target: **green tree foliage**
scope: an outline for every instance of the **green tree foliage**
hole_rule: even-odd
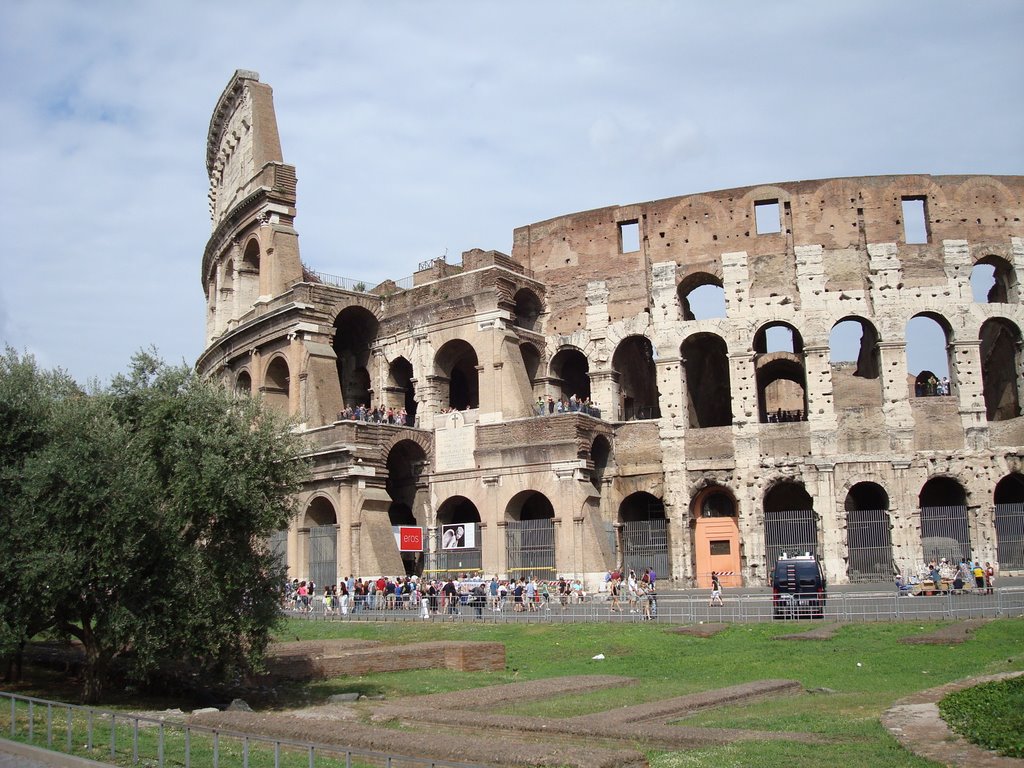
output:
[[[258,400],[237,397],[185,368],[166,367],[151,353],[139,353],[126,374],[116,377],[108,389],[52,403],[46,422],[46,439],[24,461],[15,507],[17,524],[31,544],[20,570],[36,579],[33,599],[57,631],[80,641],[85,649],[84,699],[93,702],[99,697],[114,660],[120,657],[130,674],[141,680],[158,669],[188,669],[210,682],[229,679],[258,665],[275,622],[283,573],[265,545],[270,533],[287,525],[305,466],[297,459],[302,447],[287,423]]]
[[[47,423],[51,409],[62,400],[82,394],[71,378],[61,371],[47,372],[39,370],[34,359],[28,355],[22,356],[8,346],[0,358],[0,519],[5,529],[0,537],[0,657],[7,657],[7,679],[20,679],[22,650],[27,640],[52,625],[52,617],[39,610],[33,589],[41,582],[41,574],[34,573],[23,555],[33,546],[28,527],[16,523],[17,504],[21,491],[25,459],[47,443]]]

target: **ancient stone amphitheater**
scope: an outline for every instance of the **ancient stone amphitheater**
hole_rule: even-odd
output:
[[[469,250],[458,264],[437,259],[420,265],[411,278],[374,284],[319,273],[300,257],[296,229],[296,172],[283,161],[270,87],[251,72],[237,71],[220,97],[210,123],[207,148],[212,232],[203,256],[201,278],[207,299],[207,344],[198,369],[293,415],[308,440],[313,473],[300,499],[301,515],[273,539],[294,576],[328,584],[346,576],[461,573],[580,578],[590,590],[615,566],[654,567],[662,584],[706,586],[715,570],[727,585],[761,585],[780,553],[816,553],[833,583],[891,580],[895,570],[916,570],[925,559],[966,557],[993,562],[1002,574],[1024,573],[1024,420],[1021,416],[1021,305],[1018,275],[1024,271],[1024,176],[882,176],[779,183],[696,194],[564,215],[515,229],[512,253]]]

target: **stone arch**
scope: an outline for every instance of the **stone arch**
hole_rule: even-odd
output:
[[[686,338],[680,346],[681,368],[684,378],[684,388],[687,398],[689,425],[694,428],[727,426],[732,423],[730,368],[726,341],[713,333],[697,333]]]
[[[237,269],[238,291],[237,301],[242,314],[254,305],[261,294],[260,286],[261,247],[258,237],[252,236],[246,242],[242,250],[242,259]]]
[[[714,482],[710,482],[693,494],[690,503],[690,523],[693,529],[692,559],[697,588],[709,588],[712,582],[711,573],[718,573],[720,581],[724,586],[741,586],[742,541],[739,530],[738,508],[735,496],[727,487]]]
[[[834,324],[829,335],[830,367],[834,405],[838,409],[881,405],[883,398],[881,375],[881,360],[878,331],[870,321],[857,315],[848,315]]]
[[[846,517],[847,571],[849,582],[886,582],[892,579],[896,571],[893,559],[891,533],[892,525],[889,513],[889,496],[882,486],[872,481],[862,481],[854,484],[848,489],[844,502]]]
[[[334,321],[334,334],[332,346],[336,355],[337,372],[344,405],[350,408],[361,406],[373,406],[373,391],[369,369],[372,347],[378,332],[379,322],[375,314],[364,307],[356,304],[345,307],[339,311]]]
[[[803,483],[795,480],[780,480],[771,485],[764,494],[763,505],[765,532],[766,572],[770,573],[775,563],[784,552],[789,555],[810,553],[820,559],[818,527],[818,516],[814,509],[814,502]]]
[[[1021,415],[1021,384],[1020,377],[1022,340],[1020,330],[1015,324],[1004,318],[989,318],[981,327],[979,335],[983,394],[986,408],[986,416],[989,421],[1001,421],[1015,418]]]
[[[549,498],[539,491],[525,490],[514,495],[505,506],[504,517],[506,558],[508,575],[512,578],[535,575],[550,578],[555,575],[556,561],[555,510]]]
[[[543,303],[537,294],[531,288],[521,288],[514,295],[514,310],[513,325],[529,331],[539,331],[539,320],[544,311]]]
[[[264,383],[260,390],[267,405],[285,414],[290,413],[290,372],[288,362],[283,354],[278,354],[271,357],[267,364],[263,379]]]
[[[325,495],[316,492],[307,502],[302,525],[308,536],[305,554],[305,572],[309,580],[315,582],[318,594],[322,594],[322,588],[329,584],[335,584],[337,580],[337,543],[338,519],[334,503]]]
[[[995,254],[986,254],[977,260],[972,269],[970,279],[974,301],[978,303],[1010,303],[1015,304],[1019,302],[1018,282],[1016,272],[1013,266],[1007,259]]]
[[[995,487],[993,497],[995,505],[994,512],[994,522],[996,533],[996,557],[999,567],[1004,571],[1012,569],[1020,570],[1024,568],[1024,476],[1016,471],[1002,478]]]
[[[390,361],[388,368],[388,377],[386,389],[386,404],[389,408],[398,409],[404,408],[406,412],[405,424],[414,426],[418,407],[415,392],[414,370],[411,362],[402,355]]]
[[[302,527],[311,527],[333,525],[338,525],[338,520],[335,505],[332,499],[322,492],[316,492],[307,500],[303,518]]]
[[[951,369],[949,351],[952,340],[953,330],[947,319],[937,311],[924,311],[916,314],[908,320],[905,331],[908,373],[916,381],[912,397],[919,397],[937,393],[926,388],[922,392],[916,383],[921,380],[922,374],[927,373],[939,380],[949,377]]]
[[[454,339],[447,342],[440,348],[435,356],[435,375],[447,385],[447,392],[441,391],[441,402],[456,410],[479,407],[479,378],[477,353],[470,343],[462,339]]]
[[[797,421],[806,419],[807,407],[807,391],[805,358],[802,338],[798,330],[790,324],[782,321],[771,321],[760,326],[754,336],[753,343],[755,376],[757,387],[760,422]]]
[[[618,378],[619,402],[619,419],[623,420],[660,418],[660,410],[654,349],[647,336],[631,335],[626,337],[617,345],[612,358],[612,367]]]
[[[664,504],[661,498],[646,491],[637,491],[625,497],[620,503],[617,515],[617,541],[618,549],[616,560],[626,570],[635,569],[639,578],[644,568],[650,568],[662,578],[668,577],[670,568],[668,528]]]
[[[553,356],[549,364],[549,374],[562,399],[567,399],[573,395],[582,400],[591,398],[589,371],[589,363],[586,356],[579,348],[572,346],[563,346]]]
[[[726,317],[726,305],[722,278],[706,272],[695,272],[684,277],[677,286],[677,299],[682,320],[687,321]]]
[[[964,486],[955,478],[940,475],[931,478],[923,485],[919,495],[920,526],[923,555],[925,562],[938,561],[943,558],[956,564],[962,558],[971,559],[972,549],[968,517],[967,494]]]
[[[388,494],[394,502],[403,504],[410,509],[415,517],[415,511],[426,500],[416,498],[427,491],[424,476],[429,469],[428,453],[419,439],[404,437],[392,442],[388,450],[384,464],[387,471],[385,487]]]
[[[250,396],[252,393],[252,379],[248,370],[243,369],[237,373],[233,386],[234,392],[238,395]]]

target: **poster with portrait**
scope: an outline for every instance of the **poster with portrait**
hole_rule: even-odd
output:
[[[441,525],[441,548],[444,550],[450,550],[476,548],[476,523],[458,523],[456,524]]]

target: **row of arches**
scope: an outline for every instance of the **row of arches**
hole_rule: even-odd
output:
[[[952,477],[934,477],[922,486],[918,499],[920,563],[895,556],[893,546],[894,513],[886,490],[873,481],[856,482],[846,493],[841,524],[845,530],[846,578],[851,582],[890,582],[896,573],[914,571],[928,561],[975,559],[981,542],[975,541],[964,487]],[[810,553],[822,559],[821,517],[802,482],[782,480],[768,488],[762,502],[764,554],[746,553],[740,530],[740,514],[733,493],[724,486],[710,484],[696,492],[689,507],[692,549],[688,556],[698,586],[709,586],[712,570],[725,575],[722,580],[740,585],[740,573],[750,556],[768,571],[781,554]],[[498,571],[498,563],[485,561],[480,527],[483,522],[478,507],[466,496],[454,495],[439,504],[434,521],[419,521],[405,502],[394,500],[388,513],[391,525],[430,525],[434,540],[425,553],[406,556],[406,574]],[[499,526],[504,552],[504,568],[508,575],[545,577],[556,574],[558,566],[557,515],[551,500],[539,491],[526,490],[514,496],[506,506]],[[594,564],[597,571],[607,567],[652,568],[664,578],[671,574],[672,551],[670,531],[662,499],[640,490],[621,500],[615,522],[605,526],[613,564]],[[996,559],[1002,569],[1024,569],[1024,476],[1014,472],[998,481],[992,496]],[[336,578],[337,516],[330,501],[320,495],[309,502],[302,522],[311,537],[304,572],[322,584]],[[470,546],[447,549],[441,534],[451,526],[475,527]]]
[[[801,420],[807,412],[807,375],[804,344],[799,330],[787,323],[775,321],[764,324],[755,332],[752,345],[760,421]],[[729,350],[725,339],[711,332],[698,332],[686,338],[679,348],[689,424],[696,428],[726,426],[733,422]],[[1020,381],[1022,334],[1017,325],[1004,318],[991,318],[981,325],[979,341],[981,382],[987,418],[994,422],[1019,417],[1021,404]],[[611,416],[620,420],[658,418],[661,414],[654,349],[646,336],[629,336],[618,345],[612,358],[612,369],[618,379],[619,400]],[[346,407],[370,406],[373,394],[368,367],[371,346],[376,335],[376,319],[367,310],[349,307],[339,315],[339,329],[335,337],[338,375]],[[830,337],[832,368],[846,366],[848,375],[867,384],[873,401],[880,405],[882,398],[880,335],[870,320],[851,315],[834,324]],[[443,345],[435,356],[433,378],[442,391],[442,406],[462,410],[479,406],[480,387],[478,357],[471,343],[456,338]],[[566,346],[555,354],[548,365],[547,378],[559,399],[591,399],[589,360],[580,349]],[[407,410],[407,423],[414,424],[418,406],[413,364],[402,356],[389,362],[383,405]],[[286,360],[281,354],[268,361],[261,391],[270,404],[288,409],[291,375]],[[953,394],[953,384],[936,392],[934,382],[948,381],[948,368],[918,370],[912,396],[927,394]],[[533,383],[541,373],[541,352],[531,341],[520,344],[524,367]],[[910,322],[923,321],[938,329],[934,344],[946,355],[949,344],[949,329],[938,316],[918,315]],[[237,391],[250,394],[253,380],[245,369],[236,376]],[[837,387],[837,407],[842,406],[842,389]],[[856,352],[848,352],[854,339]]]
[[[689,275],[679,282],[676,289],[677,302],[681,320],[688,321],[723,318],[727,316],[726,300],[721,278],[706,272],[697,272]],[[1007,260],[997,255],[989,254],[981,258],[974,264],[969,278],[973,302],[984,304],[1016,304],[1020,300],[1018,283],[1015,269]]]

